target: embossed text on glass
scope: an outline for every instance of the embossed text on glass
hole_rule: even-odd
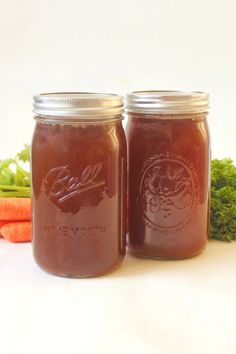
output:
[[[46,176],[44,183],[47,187],[49,184],[49,180],[51,180],[50,187],[48,192],[49,198],[56,198],[60,204],[73,197],[89,190],[97,188],[105,185],[105,180],[99,180],[99,174],[102,168],[102,163],[100,162],[93,165],[90,165],[85,168],[80,177],[76,176],[72,176],[68,166],[62,166],[56,167],[50,170]]]

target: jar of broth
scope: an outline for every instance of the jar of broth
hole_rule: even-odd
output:
[[[209,137],[207,121],[208,103],[208,94],[199,92],[158,91],[141,91],[127,94],[127,103],[128,123],[127,128],[128,150],[128,201],[129,209],[128,213],[129,225],[129,249],[132,254],[143,257],[171,259],[179,259],[195,256],[202,252],[207,243],[209,219],[210,158]]]
[[[125,254],[125,200],[126,178],[126,141],[122,125],[123,99],[119,95],[90,93],[51,93],[34,96],[34,111],[36,123],[32,144],[32,183],[33,225],[33,249],[34,257],[39,266],[48,272],[58,275],[73,277],[89,277],[103,275],[116,269],[121,263]]]

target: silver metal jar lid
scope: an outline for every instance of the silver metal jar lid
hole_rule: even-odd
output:
[[[127,112],[141,113],[148,114],[175,114],[196,113],[200,113],[207,112],[209,108],[209,94],[202,92],[194,92],[172,91],[133,91],[135,92],[128,93],[126,97],[126,108]]]
[[[123,114],[124,107],[123,97],[115,94],[92,93],[84,92],[59,92],[57,93],[45,93],[34,96],[34,107],[33,111],[35,115],[49,117],[47,116],[66,117],[81,117],[84,119],[109,119],[112,117]]]

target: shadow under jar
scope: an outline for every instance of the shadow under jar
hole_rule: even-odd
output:
[[[125,254],[125,204],[126,170],[126,145],[125,136],[122,125],[123,100],[120,96],[108,94],[80,93],[53,93],[34,96],[34,109],[36,124],[32,144],[32,185],[33,213],[33,251],[35,260],[40,267],[49,272],[57,275],[73,277],[90,277],[106,274],[116,269],[121,263]]]
[[[130,252],[134,255],[144,257],[168,259],[178,259],[191,257],[200,254],[206,245],[208,237],[209,217],[210,167],[210,155],[208,125],[206,120],[208,108],[208,94],[199,92],[159,91],[144,91],[127,94],[127,102],[128,122],[127,129],[128,151],[128,203],[129,239],[128,243]]]

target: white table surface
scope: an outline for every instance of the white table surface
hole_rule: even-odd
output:
[[[47,353],[116,354],[228,354],[236,354],[236,242],[231,244],[211,241],[203,254],[193,259],[181,261],[158,261],[138,259],[128,255],[119,270],[107,276],[91,279],[69,279],[52,276],[40,270],[33,260],[30,244],[12,244],[0,238],[0,354],[43,354]]]

